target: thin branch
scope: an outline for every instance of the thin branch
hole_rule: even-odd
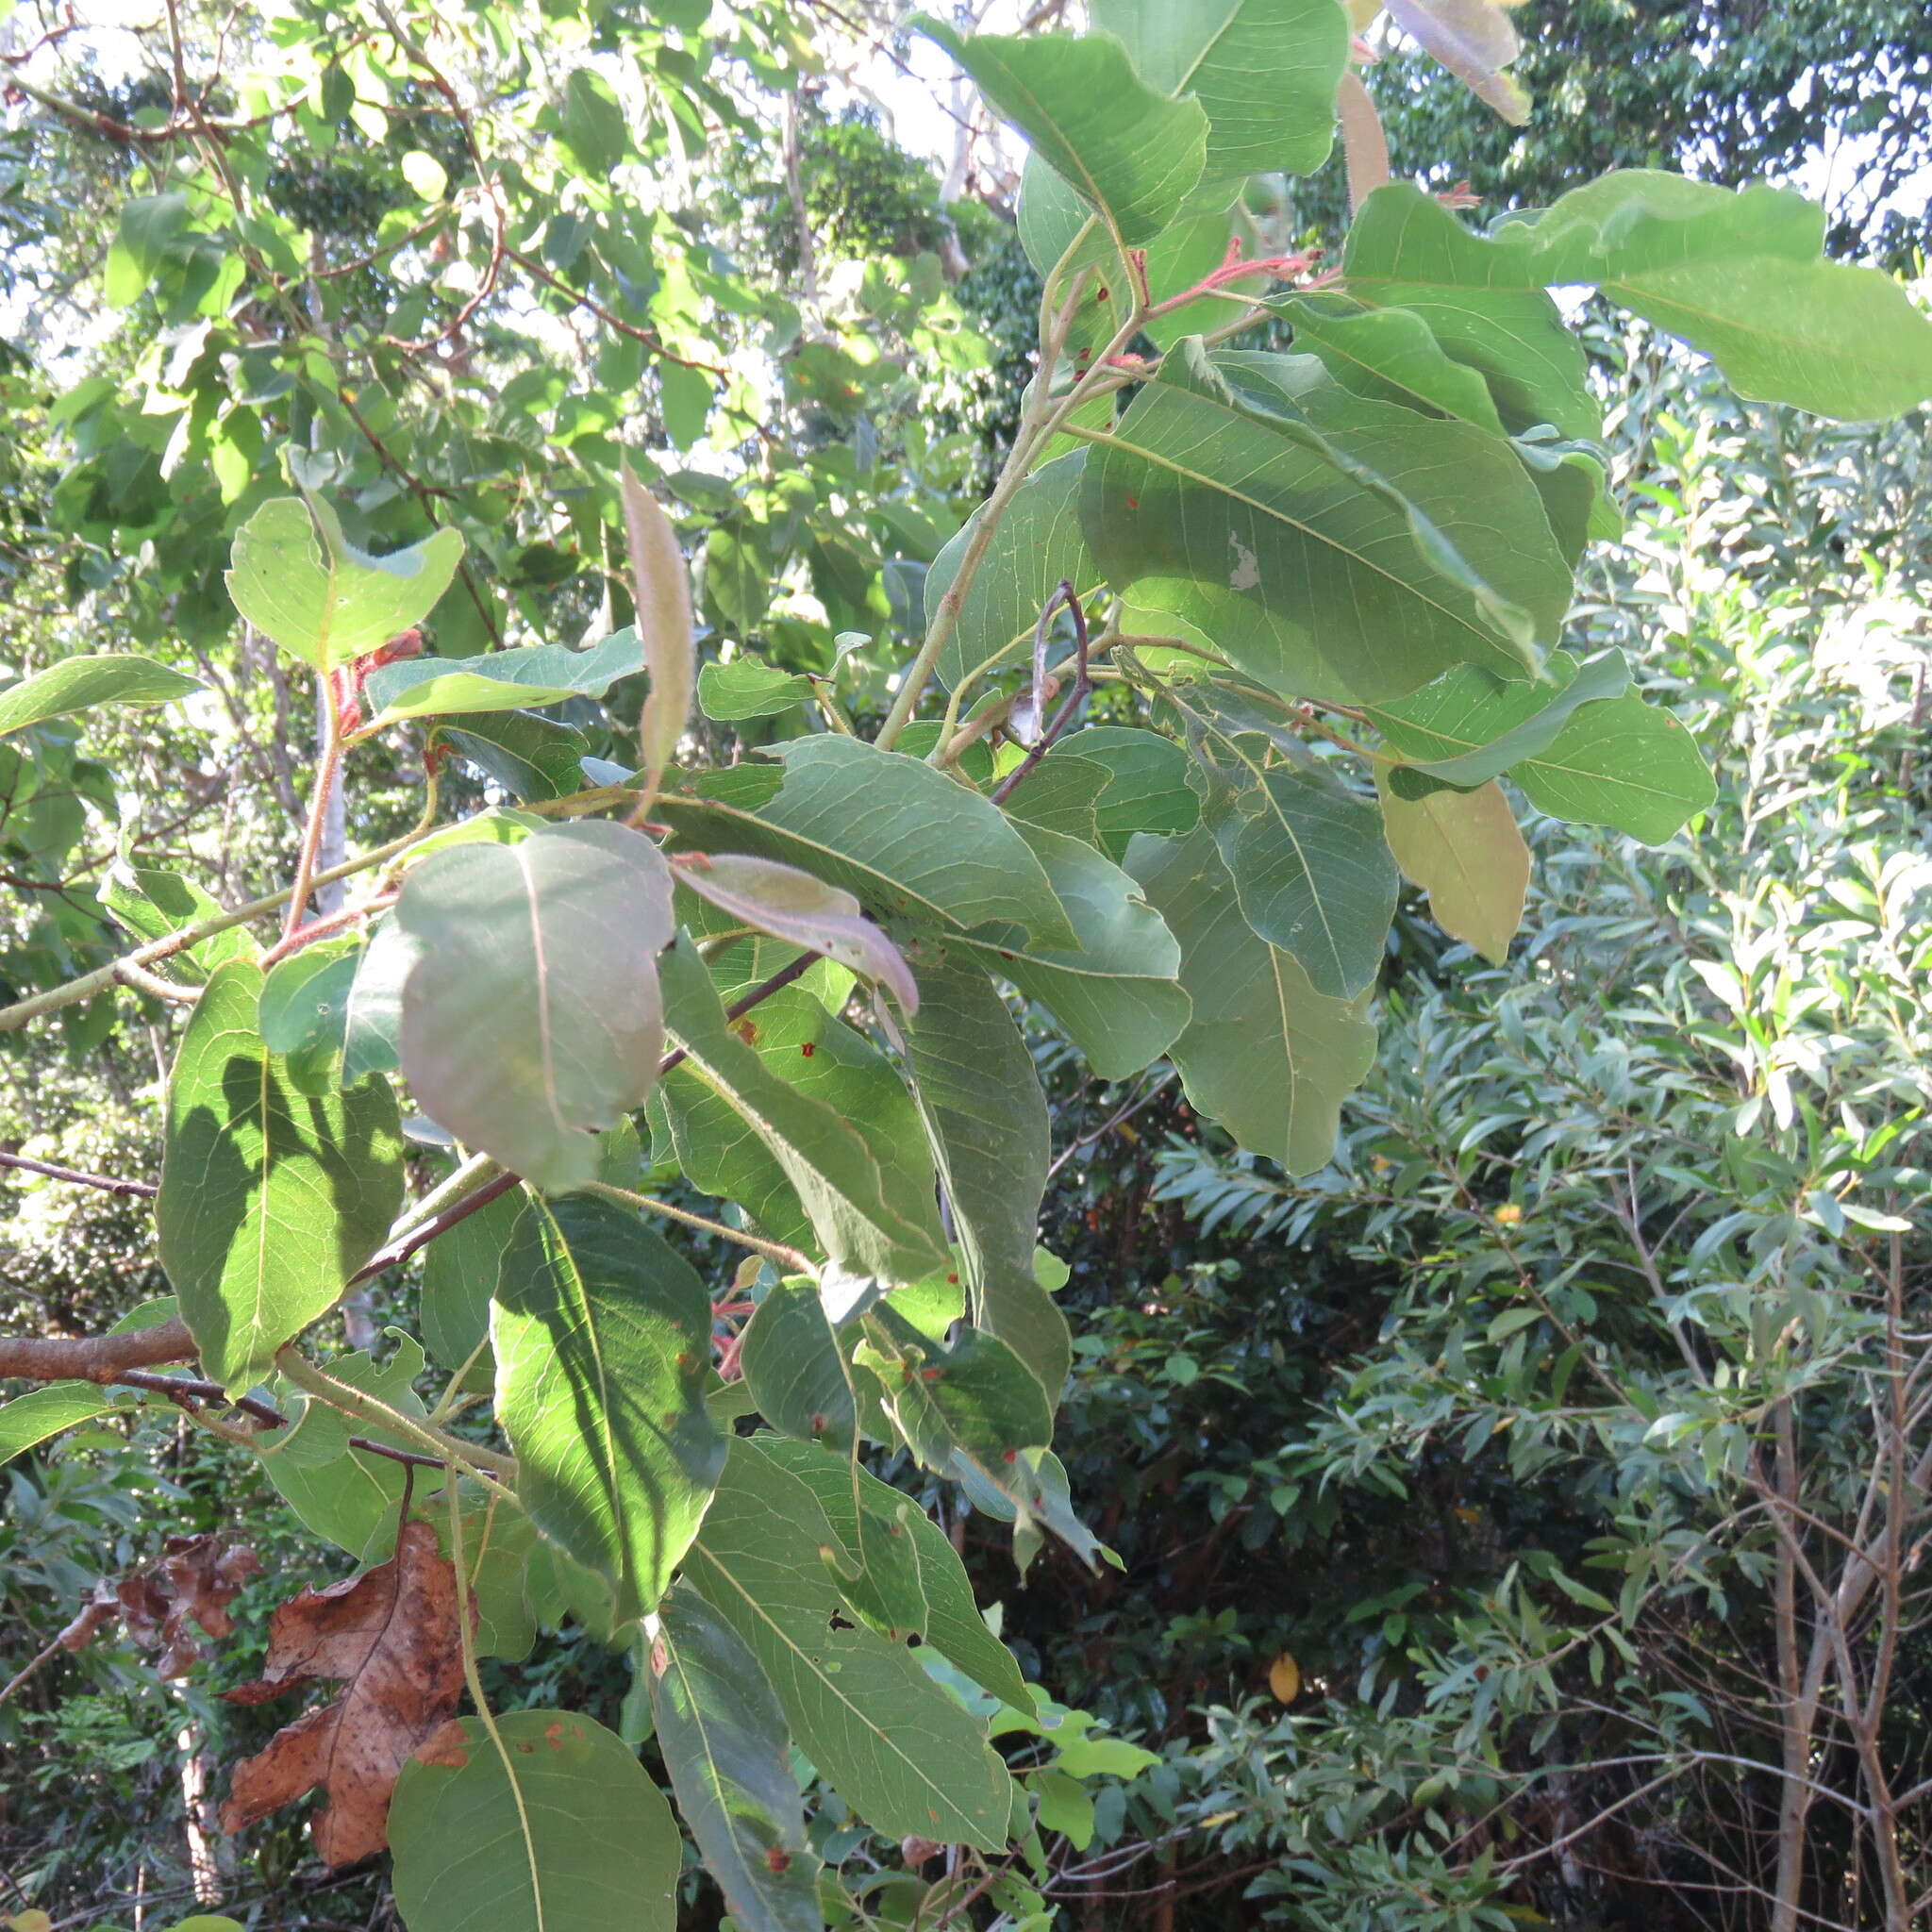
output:
[[[58,1180],[90,1187],[116,1195],[152,1199],[159,1191],[155,1185],[146,1182],[119,1179],[39,1160],[16,1154],[0,1152],[0,1167],[23,1170]]]
[[[1041,636],[1054,609],[1063,602],[1073,617],[1076,642],[1076,673],[1074,682],[1056,714],[1017,766],[991,793],[991,802],[1001,806],[1032,772],[1060,735],[1064,732],[1093,688],[1090,675],[1090,641],[1086,616],[1072,583],[1062,579],[1051,594],[1039,621]]]

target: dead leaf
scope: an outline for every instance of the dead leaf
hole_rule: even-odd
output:
[[[323,1591],[305,1590],[273,1612],[264,1677],[226,1693],[233,1702],[254,1705],[316,1679],[341,1679],[345,1687],[335,1702],[308,1712],[279,1731],[265,1749],[237,1767],[220,1819],[230,1833],[323,1786],[330,1800],[313,1822],[313,1849],[332,1868],[353,1863],[385,1848],[387,1811],[402,1764],[454,1714],[463,1690],[454,1569],[438,1554],[436,1533],[426,1523],[405,1524],[392,1559]]]
[[[229,1636],[234,1624],[226,1607],[262,1565],[253,1548],[242,1543],[225,1546],[215,1535],[168,1537],[161,1563],[113,1585],[97,1585],[93,1601],[104,1612],[78,1640],[83,1643],[109,1609],[119,1609],[132,1641],[159,1653],[155,1664],[158,1674],[170,1679],[190,1676],[207,1655],[188,1626],[191,1619],[210,1638]]]

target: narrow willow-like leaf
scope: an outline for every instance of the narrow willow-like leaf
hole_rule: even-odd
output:
[[[625,463],[620,467],[619,481],[636,609],[636,625],[651,684],[641,716],[640,737],[647,791],[656,792],[690,717],[695,686],[696,663],[689,574],[674,527],[659,504]]]
[[[696,1529],[723,1465],[724,1442],[703,1400],[711,1324],[709,1301],[695,1272],[633,1214],[601,1200],[530,1201],[503,1257],[491,1328],[497,1364],[497,1413],[518,1456],[518,1496],[539,1528],[611,1588],[614,1623],[622,1625],[658,1603]]]
[[[922,991],[921,1012],[907,1035],[914,1090],[957,1231],[974,1322],[1012,1347],[1056,1404],[1071,1360],[1071,1341],[1065,1318],[1035,1275],[1033,1262],[1049,1152],[1048,1118],[1036,1070],[1014,1020],[982,969],[963,960],[924,956],[915,962]]]
[[[619,1924],[644,1932],[674,1932],[683,1847],[671,1809],[623,1740],[588,1718],[558,1709],[506,1711],[493,1720],[501,1749],[479,1719],[453,1720],[403,1767],[388,1818],[396,1904],[410,1932],[608,1932]]]
[[[1212,837],[1204,829],[1185,839],[1137,838],[1126,863],[1182,945],[1181,981],[1193,1002],[1193,1019],[1171,1052],[1191,1103],[1228,1130],[1242,1146],[1279,1161],[1291,1174],[1309,1173],[1332,1158],[1342,1099],[1366,1076],[1374,1058],[1375,1032],[1366,1016],[1369,993],[1348,1002],[1317,993],[1294,958],[1257,938],[1248,925]]]
[[[465,845],[435,853],[408,876],[395,912],[399,927],[419,949],[403,989],[399,1041],[402,1065],[425,1111],[466,1144],[485,1151],[538,1187],[567,1191],[595,1176],[596,1134],[643,1101],[654,1083],[663,1041],[654,954],[672,937],[671,874],[655,845],[641,834],[609,823],[550,827],[512,846]]]
[[[933,1205],[930,1169],[904,1147],[913,1122],[901,1087],[884,1060],[856,1035],[833,1044],[838,1024],[803,995],[787,1004],[788,1028],[763,1009],[746,1018],[757,1047],[727,1023],[712,982],[690,943],[682,941],[663,956],[669,1028],[686,1061],[667,1078],[664,1096],[681,1162],[695,1185],[740,1199],[764,1225],[783,1233],[784,1200],[772,1198],[771,1171],[787,1182],[827,1257],[854,1274],[911,1282],[942,1263],[947,1251]],[[767,1053],[796,1061],[784,1076],[768,1064]]]
[[[648,1650],[649,1690],[657,1739],[684,1818],[741,1932],[816,1932],[824,1924],[816,1893],[821,1861],[806,1840],[802,1793],[789,1767],[790,1744],[784,1712],[751,1650],[697,1591],[681,1585],[667,1596],[657,1617]]]
[[[1327,158],[1332,139],[1337,85],[1348,59],[1350,32],[1337,0],[1091,0],[1092,26],[1119,37],[1141,77],[1158,92],[1197,100],[1208,118],[1204,180],[1230,180],[1274,170],[1310,175]]]
[[[1627,695],[1581,708],[1544,750],[1510,768],[1509,774],[1539,811],[1569,822],[1610,825],[1652,845],[1665,842],[1716,798],[1715,782],[1691,735],[1676,718],[1635,696]]]
[[[202,994],[182,1038],[169,1088],[167,1138],[156,1212],[159,1257],[209,1376],[233,1392],[244,1390],[267,1370],[276,1350],[334,1304],[350,1277],[382,1241],[402,1202],[402,1143],[393,1096],[379,1078],[339,1095],[308,1095],[293,1090],[284,1061],[265,1049],[258,1026],[263,974],[252,963],[237,960],[219,968]]]
[[[865,919],[857,898],[793,866],[746,854],[692,855],[678,870],[679,882],[689,890],[752,926],[848,966],[855,973],[890,990],[908,1015],[917,1009],[917,986],[902,954],[884,932]]]
[[[236,535],[226,584],[239,612],[288,654],[321,670],[336,669],[368,654],[425,618],[446,591],[463,556],[463,538],[454,528],[440,528],[415,545],[377,558],[348,542],[334,509],[324,498],[274,497],[262,505]]]
[[[72,715],[110,704],[155,704],[171,702],[205,688],[196,680],[142,657],[127,654],[94,654],[69,658],[0,691],[0,737],[52,719]]]
[[[1494,962],[1501,963],[1520,924],[1530,872],[1530,856],[1501,786],[1492,780],[1470,792],[1445,789],[1418,800],[1405,800],[1380,782],[1380,800],[1389,845],[1405,876],[1429,893],[1431,914],[1442,931],[1470,944]]]
[[[1536,639],[1553,640],[1570,599],[1571,575],[1551,535],[1536,491],[1507,445],[1473,426],[1351,395],[1313,358],[1223,352],[1211,358],[1193,341],[1173,350],[1112,432],[1091,434],[1083,508],[1091,547],[1112,584],[1144,608],[1172,611],[1272,691],[1356,701],[1400,695],[1467,661],[1505,677],[1527,675],[1537,662]]]
[[[1187,1024],[1191,1005],[1176,980],[1180,949],[1157,914],[1144,903],[1133,879],[1079,838],[1022,822],[1017,827],[1036,854],[1081,938],[1075,951],[1032,949],[1022,933],[982,930],[952,949],[1008,980],[1051,1010],[1100,1078],[1120,1079],[1139,1071],[1163,1053]],[[1054,760],[1048,758],[1033,775],[1043,776]]]
[[[1168,226],[1204,174],[1208,119],[1199,102],[1166,99],[1141,79],[1121,42],[1110,35],[965,36],[927,15],[915,15],[910,25],[945,49],[973,78],[993,110],[1025,136],[1037,153],[1095,209],[1124,249],[1150,242]]]
[[[940,1653],[1005,1704],[1023,1711],[1030,1707],[1024,1678],[1010,1652],[994,1637],[978,1610],[963,1563],[942,1528],[899,1491],[828,1450],[805,1441],[758,1438],[758,1450],[808,1486],[854,1561],[861,1557],[860,1520],[900,1524],[910,1541],[926,1613],[922,1633]]]
[[[638,672],[644,658],[636,631],[625,628],[582,652],[556,644],[534,645],[465,658],[416,658],[375,669],[364,683],[375,723],[384,724],[424,716],[517,710],[557,703],[576,695],[601,696],[616,680]]]
[[[819,1552],[833,1545],[833,1531],[807,1486],[740,1440],[731,1445],[726,1469],[686,1566],[686,1574],[756,1657],[798,1739],[809,1739],[813,1763],[865,1823],[888,1837],[912,1835],[991,1849],[1005,1843],[1011,1802],[1009,1775],[969,1714],[922,1669],[911,1651],[844,1617],[841,1597]]]

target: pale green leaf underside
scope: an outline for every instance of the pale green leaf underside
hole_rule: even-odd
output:
[[[424,716],[521,709],[558,703],[575,695],[601,696],[616,679],[637,674],[642,667],[642,650],[634,630],[626,628],[580,652],[557,644],[537,645],[455,659],[421,658],[380,667],[370,674],[365,686],[374,721],[385,723]]]
[[[198,681],[142,657],[98,653],[67,658],[0,691],[0,737],[55,718],[79,713],[107,704],[152,704],[169,702],[204,689]]]

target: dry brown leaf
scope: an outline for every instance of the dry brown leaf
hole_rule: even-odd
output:
[[[384,1848],[390,1799],[401,1766],[455,1712],[463,1689],[454,1569],[438,1554],[435,1531],[425,1523],[405,1524],[392,1559],[323,1591],[305,1590],[273,1612],[264,1677],[227,1693],[231,1701],[252,1706],[316,1679],[341,1679],[345,1687],[335,1702],[307,1713],[278,1732],[264,1750],[237,1767],[220,1819],[225,1831],[233,1832],[322,1786],[330,1799],[313,1822],[313,1849],[331,1868],[353,1863]]]
[[[222,1638],[231,1633],[234,1624],[226,1607],[262,1565],[252,1548],[244,1544],[224,1545],[214,1535],[168,1537],[160,1564],[116,1584],[97,1586],[94,1602],[104,1609],[119,1608],[130,1639],[143,1647],[160,1652],[154,1668],[162,1678],[188,1677],[206,1657],[203,1648],[188,1627],[191,1619],[209,1637]]]

